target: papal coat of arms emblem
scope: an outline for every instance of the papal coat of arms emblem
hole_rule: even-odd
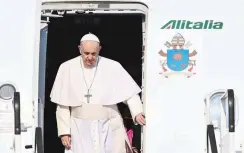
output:
[[[162,71],[163,70],[160,74],[164,75],[167,79],[170,75],[175,74],[179,74],[179,73],[183,74],[189,78],[194,75],[196,74],[193,70],[196,65],[196,60],[190,59],[197,55],[197,51],[195,50],[190,51],[189,47],[192,45],[190,42],[185,43],[185,40],[183,36],[179,33],[175,35],[171,41],[171,43],[167,41],[164,45],[168,48],[166,53],[162,50],[159,51],[159,55],[163,58],[163,60],[161,60]]]

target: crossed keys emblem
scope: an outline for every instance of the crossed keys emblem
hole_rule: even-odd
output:
[[[191,53],[189,49],[189,48],[192,44],[188,41],[186,44],[184,37],[179,33],[178,33],[172,38],[171,43],[167,41],[164,45],[168,48],[167,51],[168,52],[165,52],[162,50],[159,51],[159,55],[163,58],[161,61],[162,70],[163,70],[160,74],[164,75],[167,79],[170,75],[175,74],[183,74],[187,76],[187,78],[190,78],[191,76],[196,74],[193,70],[196,65],[196,60],[190,59],[191,58],[197,55],[197,51],[195,50],[194,49]]]

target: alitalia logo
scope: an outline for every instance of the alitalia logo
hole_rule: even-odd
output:
[[[170,21],[166,23],[166,24],[161,27],[161,29],[222,29],[223,27],[223,22],[216,22],[213,20],[198,21],[196,22],[184,20],[170,20]]]

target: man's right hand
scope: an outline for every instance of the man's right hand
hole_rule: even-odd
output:
[[[71,137],[69,135],[65,135],[61,137],[62,144],[64,145],[66,149],[70,149],[71,145]]]

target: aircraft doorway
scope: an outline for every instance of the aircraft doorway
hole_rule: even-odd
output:
[[[55,117],[56,105],[50,102],[50,98],[49,97],[51,90],[58,68],[61,63],[79,55],[78,45],[81,37],[90,32],[98,36],[101,42],[102,48],[100,55],[109,58],[113,59],[121,63],[128,72],[141,87],[142,83],[142,64],[143,38],[142,31],[143,16],[140,14],[99,14],[78,14],[74,15],[65,15],[61,18],[55,18],[51,19],[48,28],[46,59],[46,69],[45,92],[44,128],[44,139],[45,153],[63,153],[64,149],[59,138],[57,136],[56,115]],[[135,127],[134,141],[133,145],[139,149],[141,148],[141,127]],[[119,103],[119,107],[122,114],[127,114],[125,105]]]

